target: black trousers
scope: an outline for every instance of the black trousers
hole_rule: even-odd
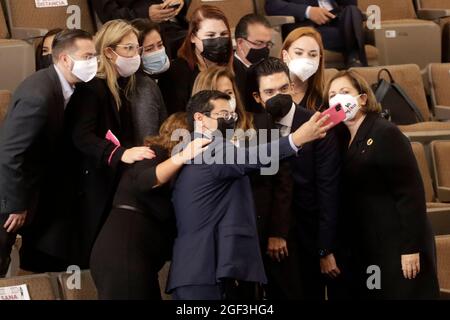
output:
[[[167,230],[171,228],[158,221],[137,212],[121,209],[113,209],[99,234],[91,254],[90,267],[93,278],[98,290],[99,299],[104,300],[161,300],[161,296],[158,278],[158,273],[170,255],[174,235]]]
[[[3,226],[8,219],[9,215],[0,215],[0,278],[5,277],[9,267],[10,261],[10,255],[14,244],[16,239],[17,233],[8,233]]]
[[[289,256],[284,258],[281,262],[273,260],[266,254],[267,244],[262,244],[261,247],[266,274],[269,282],[264,287],[265,295],[268,300],[297,300],[304,299],[305,294],[299,272],[300,265],[301,261],[299,259],[297,242],[288,240],[288,248]]]
[[[286,38],[289,33],[297,28],[307,26],[314,26],[321,34],[325,49],[333,51],[337,51],[343,53],[347,62],[353,58],[359,59],[363,65],[367,66],[367,59],[365,51],[365,41],[363,24],[364,20],[364,16],[363,15],[357,6],[345,6],[336,11],[337,17],[326,25],[317,25],[308,19],[304,22],[283,25],[282,28],[283,39]]]
[[[166,48],[166,52],[171,60],[177,58],[177,54],[178,50],[181,46],[187,34],[187,30],[181,25],[171,22],[163,23],[160,25],[162,37]]]

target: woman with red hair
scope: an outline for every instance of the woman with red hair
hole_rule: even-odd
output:
[[[178,58],[173,61],[171,69],[166,76],[161,79],[161,88],[169,114],[179,111],[185,111],[186,106],[192,92],[194,82],[199,72],[207,69],[212,66],[222,65],[232,67],[233,55],[231,33],[228,21],[225,15],[219,8],[207,5],[203,5],[194,11],[191,18],[188,33],[181,47],[178,52]]]

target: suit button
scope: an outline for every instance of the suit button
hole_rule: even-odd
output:
[[[89,174],[89,170],[86,170],[85,173],[85,175],[88,175]]]
[[[257,219],[260,220],[261,218],[260,214],[259,216],[258,214]]]

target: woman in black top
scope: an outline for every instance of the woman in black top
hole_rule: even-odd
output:
[[[190,98],[195,80],[200,71],[203,71],[212,66],[226,65],[232,70],[233,56],[231,33],[228,21],[226,17],[222,11],[216,7],[207,5],[203,5],[194,11],[191,18],[188,33],[182,46],[178,52],[178,58],[173,61],[169,70],[160,80],[160,86],[167,108],[169,114],[179,111],[185,111],[188,102]]]
[[[172,133],[178,129],[187,129],[185,113],[176,113],[167,119],[161,127],[159,136],[146,139],[146,145],[156,152],[156,158],[149,160],[143,160],[127,167],[121,179],[113,203],[113,208],[97,239],[92,252],[90,266],[92,275],[96,284],[100,299],[110,300],[121,299],[161,299],[158,277],[158,273],[166,261],[170,259],[172,246],[175,234],[175,224],[169,187],[165,183],[169,181],[181,167],[183,163],[191,159],[201,152],[208,140],[204,139],[196,139],[187,146],[184,151],[169,158],[173,148],[179,141],[171,141]]]
[[[67,108],[65,117],[70,121],[70,130],[75,148],[79,157],[78,179],[79,197],[76,210],[79,213],[71,224],[76,229],[73,233],[74,241],[74,262],[82,267],[87,267],[92,246],[109,210],[123,163],[131,164],[135,162],[154,157],[154,153],[148,147],[141,147],[133,148],[135,140],[131,104],[131,99],[135,91],[135,78],[134,74],[140,66],[140,51],[137,36],[137,32],[128,22],[116,20],[105,24],[96,36],[96,49],[99,56],[99,63],[97,77],[87,83],[80,84],[76,89]]]
[[[346,114],[345,124],[348,130],[343,138],[345,152],[342,169],[342,215],[339,220],[341,235],[348,245],[351,252],[350,262],[355,297],[361,299],[438,299],[439,289],[436,272],[434,237],[426,212],[425,192],[419,170],[410,143],[397,127],[380,116],[380,108],[370,87],[362,77],[353,71],[342,71],[331,79],[326,90],[330,106],[341,105]]]

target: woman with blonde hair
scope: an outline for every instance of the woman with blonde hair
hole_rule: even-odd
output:
[[[350,250],[350,269],[354,273],[352,277],[355,298],[363,299],[398,299],[402,300],[415,299],[437,299],[439,295],[439,287],[436,272],[434,237],[426,212],[425,192],[419,169],[409,141],[397,127],[380,116],[381,108],[367,82],[356,71],[342,71],[330,79],[327,86],[325,100],[330,106],[341,105],[346,114],[343,141],[345,153],[343,158],[341,196],[342,212],[340,224],[342,228],[341,233]]]
[[[107,23],[100,29],[96,36],[96,50],[99,57],[99,65],[97,75],[93,80],[77,87],[66,110],[67,118],[70,122],[73,142],[80,159],[80,168],[78,168],[79,191],[80,199],[76,202],[80,205],[77,209],[80,214],[82,232],[79,232],[79,238],[76,243],[82,247],[77,249],[80,253],[79,261],[82,267],[87,267],[91,248],[98,232],[110,208],[111,201],[122,166],[146,159],[151,159],[156,155],[147,147],[134,147],[134,131],[131,110],[130,101],[135,91],[135,73],[139,68],[141,63],[137,32],[128,22],[121,20],[115,20]]]
[[[190,137],[185,113],[180,112],[172,115],[163,123],[157,136],[145,138],[145,145],[155,150],[157,157],[151,160],[144,160],[127,167],[123,174],[113,201],[113,207],[97,239],[92,252],[90,266],[92,275],[99,293],[99,298],[103,300],[161,300],[161,295],[158,280],[158,273],[166,261],[170,259],[176,228],[171,199],[171,192],[168,183],[172,178],[182,167],[185,162],[190,160],[203,151],[209,140],[205,139],[197,139],[188,144],[182,152],[178,153],[173,152],[175,146],[182,142],[184,132],[175,132],[181,129]],[[180,139],[173,139],[175,135]]]
[[[215,66],[199,73],[193,86],[192,95],[204,90],[216,90],[228,94],[231,98],[230,102],[232,111],[237,113],[238,119],[236,125],[236,130],[240,129],[241,131],[236,138],[240,140],[245,139],[244,133],[248,134],[248,130],[255,128],[252,123],[253,117],[251,113],[246,112],[236,85],[234,74],[229,67]],[[248,139],[253,135],[249,135]]]
[[[285,40],[282,47],[280,58],[288,65],[293,85],[293,99],[296,104],[311,110],[316,110],[320,109],[322,102],[322,98],[324,87],[324,49],[320,33],[313,28],[309,27],[302,27],[296,29],[289,34]]]

